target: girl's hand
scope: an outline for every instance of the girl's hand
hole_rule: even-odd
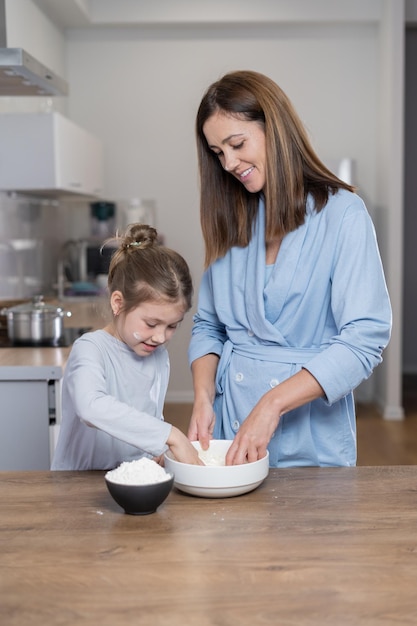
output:
[[[189,427],[188,432],[188,438],[192,441],[199,441],[202,448],[204,450],[208,449],[215,423],[215,415],[212,404],[208,402],[194,405]]]
[[[173,426],[169,437],[167,443],[175,459],[180,462],[189,464],[204,465],[203,461],[199,457],[197,451],[186,436],[177,427]]]

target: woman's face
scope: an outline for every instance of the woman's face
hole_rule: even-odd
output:
[[[261,125],[257,122],[244,120],[223,112],[217,112],[208,118],[203,127],[203,131],[210,149],[217,155],[223,168],[240,181],[250,193],[256,193],[264,189],[266,182],[266,149],[265,134]]]

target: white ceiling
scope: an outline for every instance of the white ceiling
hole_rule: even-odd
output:
[[[62,30],[70,28],[77,28],[91,25],[91,20],[88,0],[32,0],[42,11],[46,15]]]
[[[222,23],[262,21],[262,13],[277,22],[292,21],[314,22],[319,21],[357,21],[370,22],[378,20],[381,7],[381,0],[351,0],[347,1],[339,0],[331,4],[322,0],[252,0],[175,0],[31,0],[62,31],[87,27],[120,26],[131,26],[149,24],[170,24],[207,22]],[[417,20],[417,0],[405,0],[407,22]]]

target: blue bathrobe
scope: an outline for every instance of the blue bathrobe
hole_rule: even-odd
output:
[[[252,240],[246,248],[234,247],[222,258],[213,263],[203,275],[189,350],[189,363],[209,353],[220,355],[216,379],[216,396],[214,406],[216,417],[214,438],[233,439],[243,421],[263,394],[301,369],[306,368],[322,386],[326,396],[283,415],[268,447],[271,467],[306,466],[351,466],[356,464],[356,424],[353,391],[382,360],[381,354],[389,340],[391,328],[391,308],[373,224],[363,202],[356,194],[342,190],[331,196],[322,212],[315,212],[313,198],[308,198],[305,224],[284,237],[274,266],[265,266],[265,209],[261,200]]]

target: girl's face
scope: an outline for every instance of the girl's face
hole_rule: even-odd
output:
[[[240,181],[250,193],[255,193],[264,190],[266,182],[266,146],[264,130],[259,123],[240,119],[224,112],[217,112],[208,118],[203,127],[203,131],[210,149],[217,155],[223,168]]]
[[[132,349],[138,356],[145,357],[150,355],[160,346],[167,343],[172,337],[187,311],[183,301],[174,303],[163,301],[147,301],[127,313],[121,313],[121,306],[123,302],[123,298],[120,292],[113,292],[111,299],[111,304],[114,315],[112,333]]]

